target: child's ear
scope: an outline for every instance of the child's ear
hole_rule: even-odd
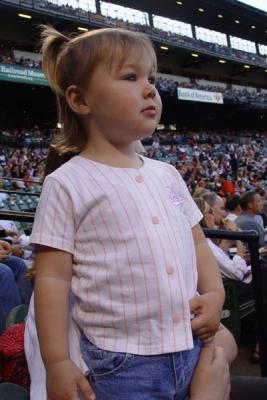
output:
[[[90,112],[90,108],[87,102],[85,97],[76,85],[70,85],[66,90],[65,94],[69,107],[76,113],[82,115],[88,115]]]

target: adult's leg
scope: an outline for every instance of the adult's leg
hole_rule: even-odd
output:
[[[13,308],[21,303],[21,298],[17,286],[14,275],[11,269],[7,265],[0,263],[0,333],[4,332],[5,326],[5,322],[7,317],[9,313]]]
[[[215,338],[215,346],[218,346],[223,348],[226,356],[227,362],[230,364],[234,361],[237,355],[238,350],[237,345],[233,336],[231,332],[222,324],[220,324],[219,328],[215,335],[214,340]]]
[[[21,298],[22,302],[26,304],[29,304],[33,289],[33,285],[32,284],[26,276],[25,276],[27,272],[27,267],[25,263],[21,258],[13,256],[11,256],[6,259],[4,263],[11,269],[14,275]]]

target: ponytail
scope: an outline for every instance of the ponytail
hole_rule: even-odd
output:
[[[58,117],[62,127],[54,140],[54,144],[52,145],[57,151],[59,155],[71,152],[78,153],[82,150],[85,145],[87,140],[85,135],[80,133],[84,131],[77,114],[72,111],[67,102],[65,96],[65,90],[70,84],[75,83],[75,78],[69,66],[71,57],[65,57],[69,50],[71,39],[59,32],[51,26],[41,25],[41,41],[42,63],[43,70],[51,88],[56,94],[57,101]]]
[[[56,30],[52,26],[40,25],[41,33],[41,39],[42,47],[41,45],[42,59],[42,65],[43,71],[47,79],[52,90],[56,92],[56,93],[62,91],[58,83],[58,65],[59,59],[64,47],[70,42],[69,38]]]

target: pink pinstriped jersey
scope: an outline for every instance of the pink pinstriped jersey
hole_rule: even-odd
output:
[[[171,165],[143,157],[143,165],[140,169],[111,167],[80,156],[76,156],[47,177],[44,184],[31,237],[32,243],[45,245],[71,253],[73,257],[73,275],[71,287],[76,297],[73,318],[88,338],[99,347],[109,351],[129,352],[134,354],[151,355],[185,350],[193,347],[188,300],[197,294],[197,273],[195,251],[191,228],[199,222],[202,216],[191,197],[183,180],[178,172]]]

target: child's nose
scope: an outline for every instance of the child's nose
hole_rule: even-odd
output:
[[[144,88],[144,97],[147,98],[154,98],[156,94],[156,90],[155,86],[149,83],[147,83]]]

